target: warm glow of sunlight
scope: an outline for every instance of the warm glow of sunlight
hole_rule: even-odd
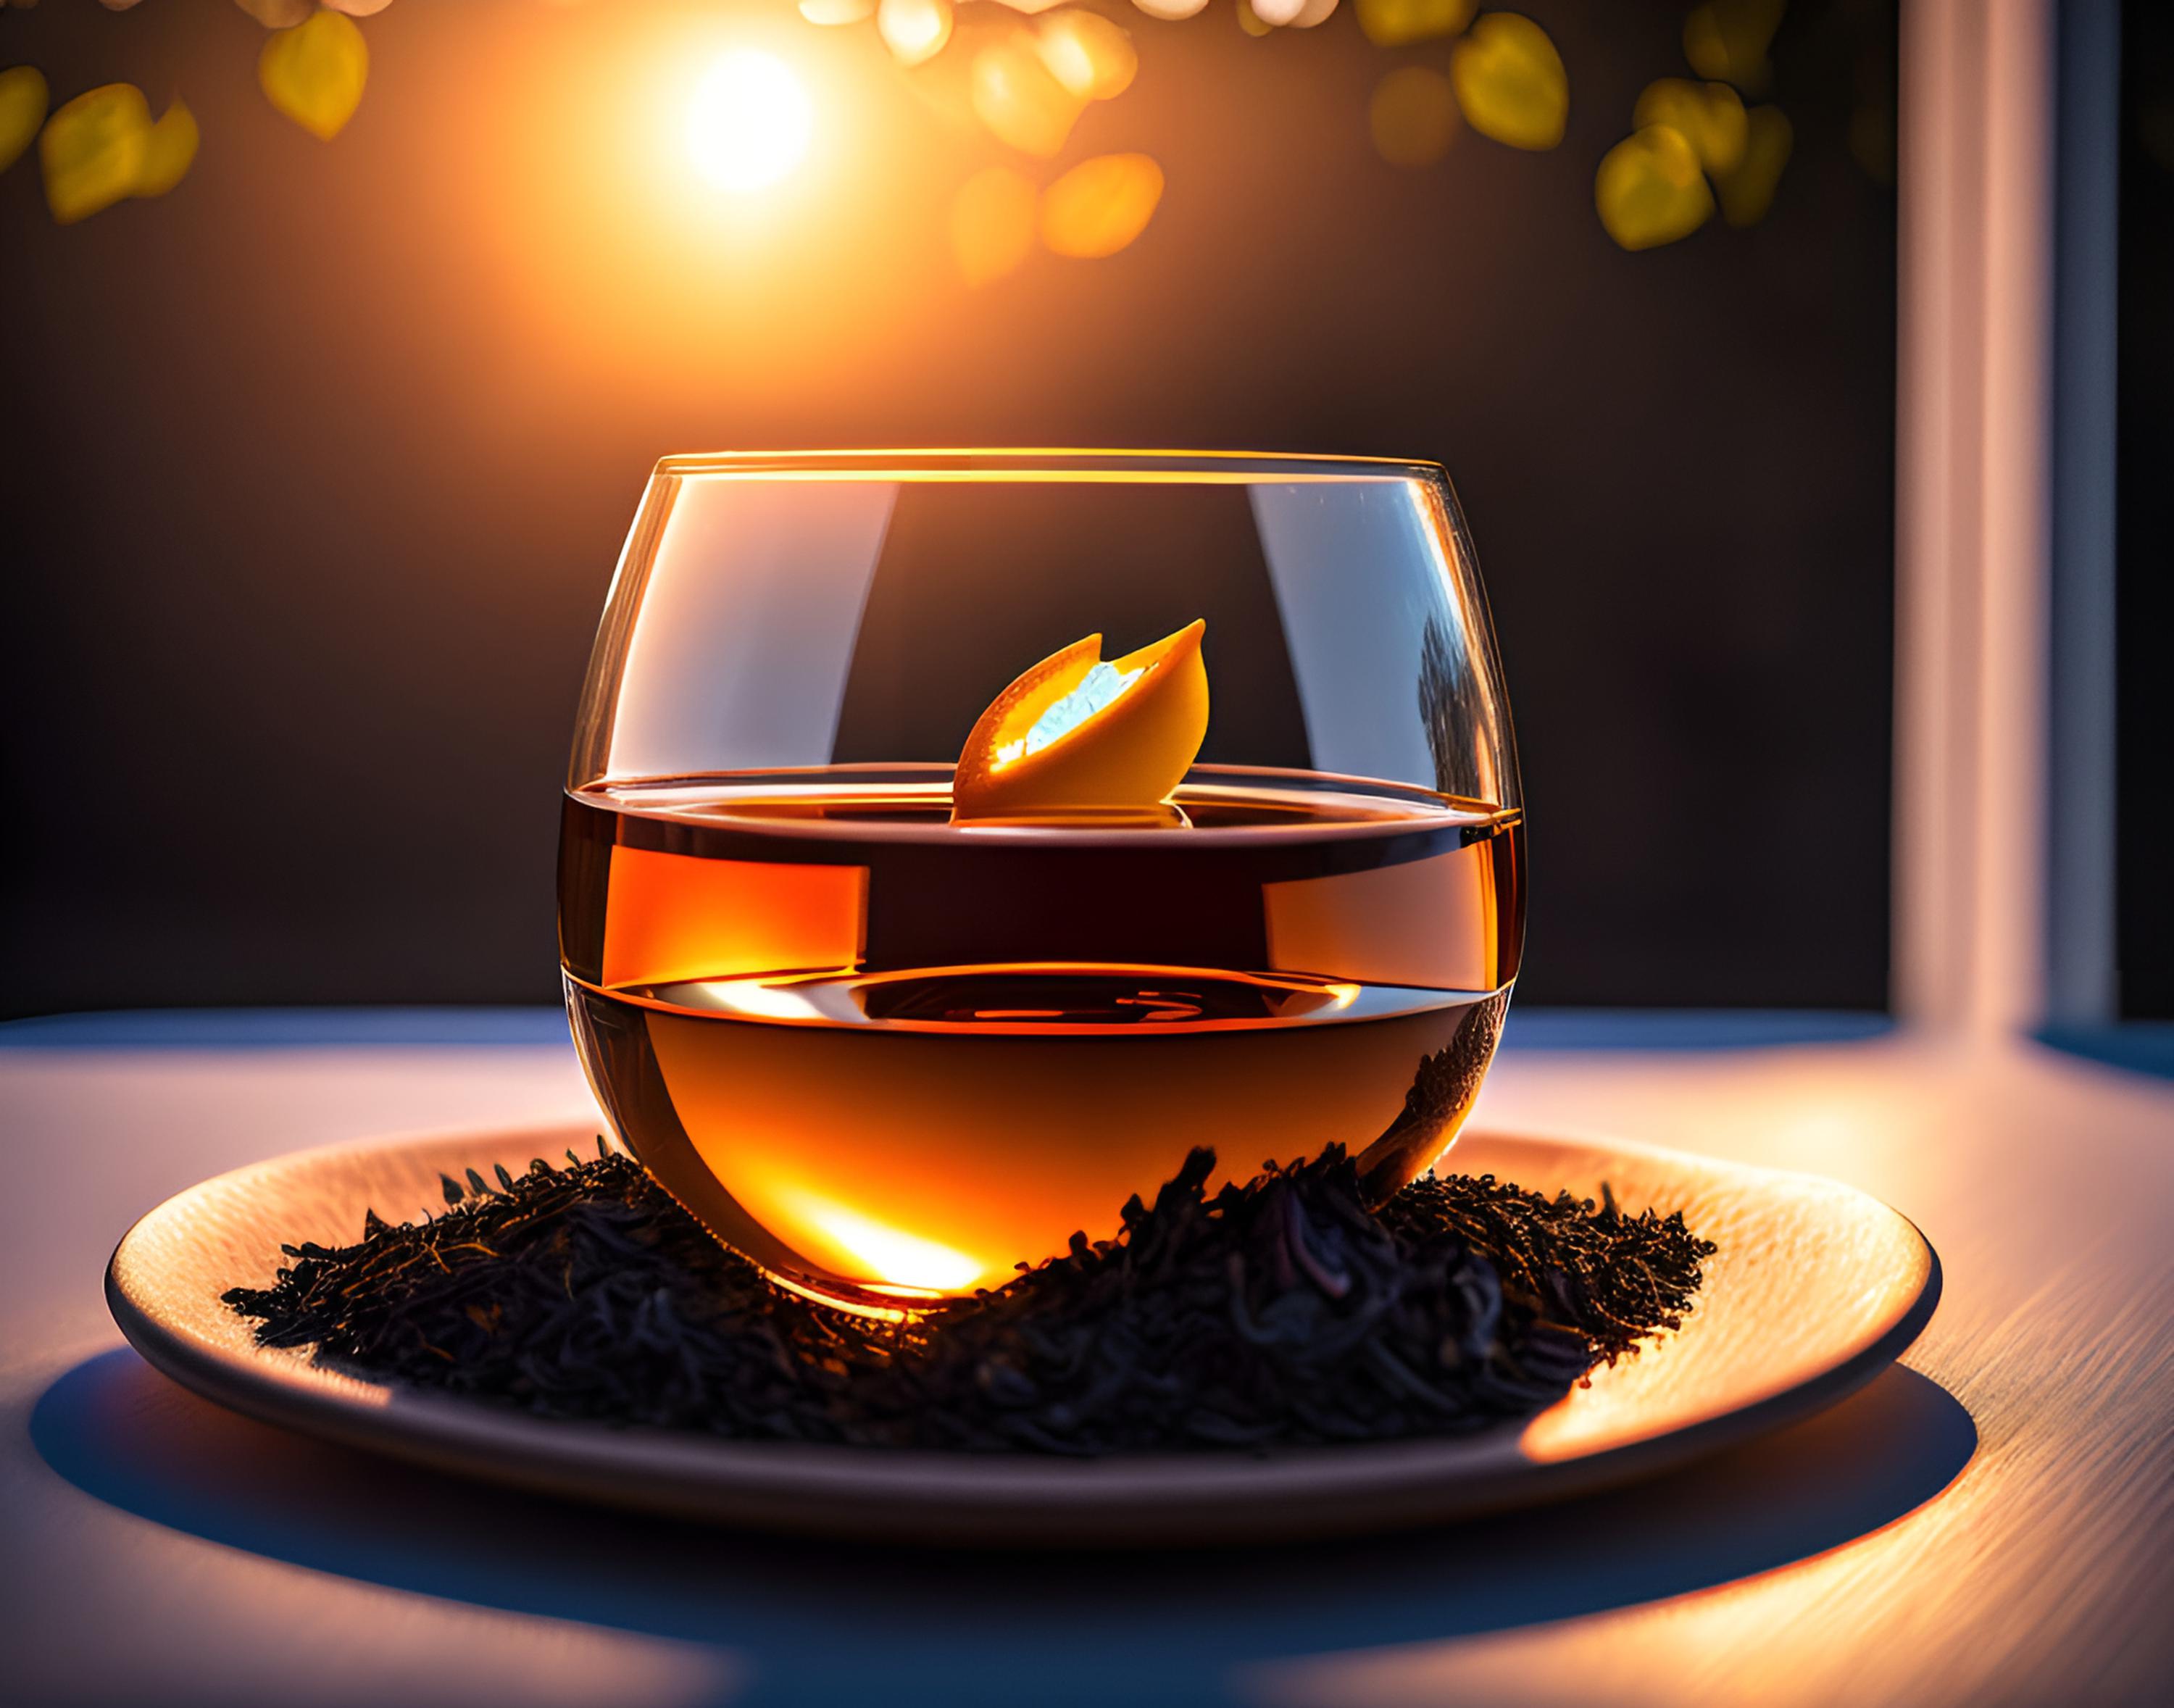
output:
[[[725,54],[702,78],[690,105],[686,131],[689,150],[702,176],[718,187],[739,193],[761,189],[781,181],[800,164],[808,151],[814,127],[814,108],[801,82],[781,60],[768,52],[744,49]]]
[[[787,1209],[802,1239],[846,1273],[857,1275],[872,1290],[913,1296],[964,1291],[993,1266],[950,1247],[884,1224],[832,1199],[780,1183],[773,1195]]]

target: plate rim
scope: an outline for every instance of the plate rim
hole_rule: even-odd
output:
[[[570,1119],[403,1131],[291,1151],[214,1175],[174,1194],[138,1219],[117,1243],[104,1273],[106,1302],[125,1339],[156,1370],[205,1399],[262,1423],[444,1473],[583,1501],[747,1528],[865,1540],[975,1545],[1211,1545],[1415,1527],[1578,1494],[1660,1473],[1826,1409],[1868,1382],[1917,1338],[1939,1305],[1944,1280],[1939,1254],[1917,1224],[1875,1197],[1830,1177],[1701,1154],[1585,1130],[1473,1126],[1470,1139],[1628,1155],[1727,1175],[1813,1181],[1863,1200],[1907,1230],[1924,1260],[1919,1289],[1864,1345],[1808,1376],[1724,1411],[1569,1457],[1536,1461],[1518,1450],[1522,1427],[1368,1444],[1284,1446],[1263,1451],[1129,1453],[1095,1459],[728,1440],[691,1431],[550,1419],[315,1365],[291,1352],[236,1352],[197,1333],[138,1294],[149,1240],[208,1196],[351,1157],[454,1145],[501,1148],[596,1134],[605,1123]]]

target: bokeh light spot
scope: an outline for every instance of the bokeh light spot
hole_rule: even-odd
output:
[[[1778,107],[1766,105],[1749,112],[1747,143],[1740,162],[1730,171],[1717,176],[1715,180],[1723,217],[1731,226],[1742,227],[1756,224],[1768,211],[1793,148],[1793,125]]]
[[[878,32],[897,61],[906,66],[919,65],[935,57],[949,41],[954,27],[954,14],[949,0],[881,0],[876,13]]]
[[[35,139],[45,119],[50,100],[46,79],[35,68],[18,65],[0,72],[0,171],[14,163]]]
[[[1647,85],[1634,108],[1633,126],[1639,130],[1652,125],[1665,125],[1679,132],[1690,143],[1706,171],[1717,175],[1733,171],[1744,158],[1749,132],[1744,108],[1739,95],[1724,83],[1713,82],[1701,85],[1686,78],[1663,78]]]
[[[96,88],[71,100],[52,114],[39,139],[47,204],[57,224],[73,224],[132,194],[142,172],[151,122],[144,97],[134,85],[117,84]]]
[[[1034,41],[1023,29],[1013,36],[985,47],[976,57],[971,69],[971,103],[976,116],[996,138],[1027,154],[1045,157],[1057,154],[1063,146],[1085,102],[1057,79],[1037,51]]]
[[[1612,238],[1625,250],[1642,250],[1679,241],[1704,225],[1714,208],[1713,196],[1701,170],[1698,156],[1683,134],[1669,127],[1655,125],[1646,127],[1615,146],[1603,159],[1595,178],[1595,202],[1602,223]]]
[[[1127,154],[1101,156],[1082,162],[1051,184],[1042,198],[1041,227],[1044,242],[1052,252],[1074,258],[1099,258],[1118,252],[1136,240],[1151,219],[1164,189],[1164,175],[1157,162],[1145,154]]]
[[[1476,0],[1355,0],[1359,28],[1370,41],[1378,46],[1394,47],[1452,34],[1464,28],[1476,8]]]
[[[273,107],[301,127],[327,142],[336,137],[358,109],[368,81],[369,52],[362,32],[351,19],[338,12],[321,9],[292,28],[279,30],[267,39],[258,57],[259,85]]]
[[[1786,0],[1709,0],[1690,12],[1683,30],[1683,46],[1687,59],[1701,77],[1732,83],[1743,90],[1762,90],[1771,72],[1766,53],[1786,8]]]
[[[1506,145],[1529,150],[1549,150],[1561,141],[1567,119],[1568,89],[1563,62],[1549,36],[1533,21],[1516,14],[1501,13],[1482,15],[1453,50],[1450,72],[1465,120],[1478,132]]]
[[[1251,0],[1253,11],[1261,20],[1275,28],[1307,29],[1318,25],[1335,11],[1339,0]]]
[[[1109,100],[1122,93],[1133,81],[1138,70],[1138,56],[1128,31],[1107,19],[1093,13],[1066,9],[1041,19],[1036,27],[1036,43],[1044,64],[1056,79],[1074,95],[1089,100]]]
[[[145,139],[143,155],[132,194],[140,198],[164,195],[179,183],[194,160],[200,142],[199,126],[186,103],[176,99],[151,128]]]

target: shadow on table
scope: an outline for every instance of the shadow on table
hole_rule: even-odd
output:
[[[1977,1430],[1963,1407],[1930,1380],[1898,1366],[1823,1415],[1663,1478],[1573,1501],[1387,1539],[1237,1550],[1046,1554],[938,1552],[771,1539],[611,1512],[459,1481],[258,1424],[197,1399],[119,1349],[77,1365],[45,1392],[30,1421],[35,1446],[54,1472],[98,1500],[160,1524],[275,1559],[406,1591],[729,1648],[757,1700],[880,1697],[890,1704],[1075,1700],[1196,1701],[1220,1697],[1234,1667],[1276,1658],[1447,1638],[1562,1619],[1690,1592],[1785,1565],[1888,1526],[1941,1492],[1971,1457]]]

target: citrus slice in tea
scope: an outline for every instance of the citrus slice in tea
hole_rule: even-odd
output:
[[[1051,655],[1014,680],[982,713],[967,738],[955,770],[954,821],[1155,813],[1184,776],[1205,738],[1209,696],[1201,648],[1205,622],[1198,620],[1169,636],[1112,661],[1101,660],[1101,635],[1091,635]]]

